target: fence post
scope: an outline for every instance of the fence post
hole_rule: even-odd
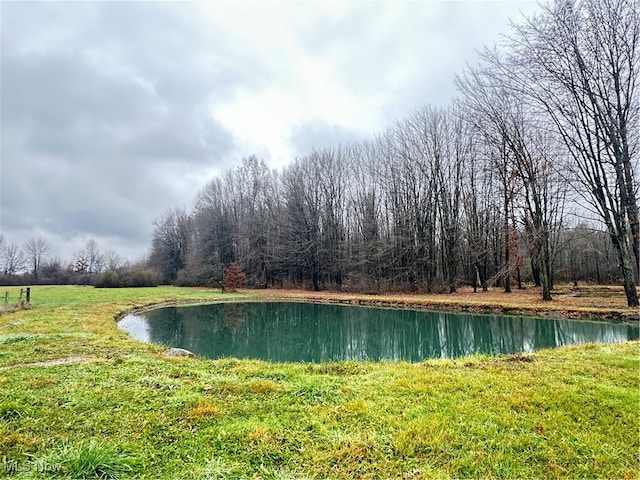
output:
[[[29,304],[30,304],[31,290],[30,286],[29,288],[28,286],[26,289],[26,303]]]
[[[6,308],[8,307],[9,297],[9,292],[7,292],[9,291],[5,292],[5,296],[4,307]]]

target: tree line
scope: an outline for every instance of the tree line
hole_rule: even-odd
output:
[[[84,248],[75,253],[72,260],[64,262],[52,252],[50,244],[43,237],[32,237],[21,247],[13,243],[9,243],[0,233],[0,285],[73,284],[112,287],[137,286],[156,286],[161,280],[156,271],[148,267],[146,258],[135,261],[131,261],[112,250],[102,252],[94,239],[88,240]]]
[[[253,156],[209,183],[198,195],[192,210],[172,209],[156,222],[149,259],[165,281],[191,285],[219,285],[225,267],[237,260],[252,286],[284,285],[369,291],[398,290],[455,292],[461,283],[484,289],[499,284],[507,291],[526,280],[542,287],[542,298],[549,301],[555,280],[622,282],[630,306],[638,305],[637,290],[640,235],[638,217],[638,58],[640,46],[640,20],[637,2],[629,0],[586,0],[579,2],[556,1],[543,6],[541,12],[514,26],[498,47],[483,49],[477,65],[467,67],[455,80],[460,96],[447,107],[425,106],[369,140],[312,151],[279,170],[269,169],[264,161]]]

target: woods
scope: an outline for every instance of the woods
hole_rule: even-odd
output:
[[[424,106],[368,141],[310,151],[281,170],[270,170],[264,160],[251,156],[202,189],[191,212],[171,210],[156,225],[150,260],[169,282],[210,285],[221,280],[224,269],[235,260],[246,273],[248,284],[259,288],[272,285],[373,291],[400,290],[454,293],[461,283],[478,289],[500,284],[506,292],[528,280],[542,287],[542,299],[550,301],[554,280],[623,282],[629,306],[638,306],[638,191],[637,174],[638,120],[638,49],[640,26],[637,3],[625,0],[591,0],[582,2],[552,2],[541,13],[514,27],[497,48],[484,50],[477,65],[470,66],[455,79],[460,95],[449,107]],[[575,251],[576,244],[585,244],[585,250]]]

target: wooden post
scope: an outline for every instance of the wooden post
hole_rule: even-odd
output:
[[[32,288],[28,287],[26,289],[26,303],[29,304],[30,304],[31,289]]]
[[[21,287],[20,291],[19,302],[22,302],[22,299],[24,291]]]
[[[6,308],[8,307],[9,297],[9,292],[7,292],[9,291],[5,292],[5,300],[4,304],[5,303],[4,307]]]

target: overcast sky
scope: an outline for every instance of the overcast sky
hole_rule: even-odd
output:
[[[254,153],[276,168],[311,150],[367,138],[425,104],[448,104],[455,94],[452,77],[475,59],[475,50],[496,43],[508,29],[509,19],[516,21],[536,10],[536,3],[520,1],[320,2],[79,2],[0,2],[1,34],[0,82],[1,94],[0,231],[8,241],[22,246],[30,237],[44,237],[62,260],[70,260],[92,237],[103,251],[113,250],[133,260],[148,251],[154,220],[170,207],[190,208],[196,193],[216,175]]]

